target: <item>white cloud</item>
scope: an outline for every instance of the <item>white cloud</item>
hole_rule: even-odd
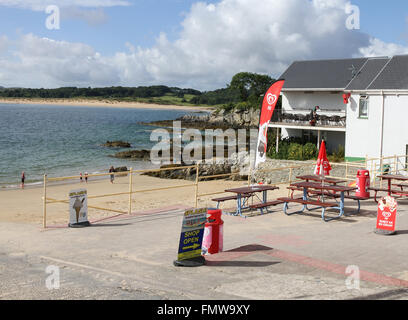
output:
[[[391,56],[395,55],[408,54],[408,47],[405,47],[401,45],[393,43],[386,43],[376,38],[371,38],[370,41],[370,45],[366,47],[360,49],[359,51],[361,55],[366,57],[385,56]]]
[[[88,24],[93,26],[102,24],[108,22],[108,17],[103,9],[104,8],[88,9],[84,9],[76,7],[65,7],[61,12],[61,19],[66,19],[85,20]]]
[[[347,17],[345,10],[346,0],[263,0],[223,0],[216,4],[195,3],[185,17],[179,37],[174,41],[169,41],[165,33],[159,35],[154,46],[147,48],[138,47],[137,44],[127,43],[128,52],[118,52],[112,56],[103,56],[86,44],[64,42],[41,38],[32,34],[26,35],[17,40],[13,47],[14,58],[0,61],[1,76],[0,85],[12,86],[55,87],[66,85],[87,86],[121,85],[128,86],[162,84],[196,88],[204,90],[224,87],[235,73],[242,71],[258,72],[277,77],[295,60],[327,58],[345,58],[358,56],[387,55],[408,52],[405,47],[375,39],[357,30],[348,30],[345,25]],[[82,3],[111,3],[120,1],[88,1]]]
[[[13,50],[8,58],[0,60],[0,67],[2,74],[0,81],[8,86],[41,87],[54,87],[71,85],[80,86],[103,86],[121,81],[115,68],[112,63],[95,51],[92,47],[81,43],[72,43],[44,38],[40,38],[32,34],[28,34],[23,36],[14,43]]]
[[[277,78],[293,60],[304,59],[349,57],[360,52],[359,48],[369,46],[369,37],[359,32],[348,30],[345,25],[347,17],[345,10],[346,0],[317,0],[313,1],[295,0],[252,1],[248,0],[225,0],[215,4],[197,3],[193,5],[182,24],[183,29],[178,40],[170,42],[162,34],[154,47],[145,49],[140,48],[130,57],[145,65],[150,77],[156,81],[171,81],[177,84],[193,85],[203,88],[213,88],[224,85],[238,71],[249,71],[270,74]]]
[[[0,54],[1,54],[6,51],[6,50],[8,47],[9,41],[7,36],[3,35],[1,36],[0,37]]]
[[[60,7],[82,7],[93,8],[102,7],[125,6],[130,5],[130,1],[120,0],[0,0],[0,6],[14,7],[18,8],[29,9],[37,11],[43,11],[47,6],[52,5],[56,5]]]

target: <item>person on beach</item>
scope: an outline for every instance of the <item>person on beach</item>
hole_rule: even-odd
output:
[[[80,172],[80,181],[82,184],[83,181],[82,172]]]
[[[115,171],[113,166],[111,166],[109,170],[109,173],[111,173],[110,177],[110,181],[113,185],[114,178],[114,174],[113,174]]]
[[[85,172],[85,181],[87,184],[88,180],[88,174],[89,173]]]
[[[21,177],[21,188],[24,189],[25,177],[25,173],[23,170]]]

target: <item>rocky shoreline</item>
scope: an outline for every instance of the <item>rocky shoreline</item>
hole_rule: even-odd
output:
[[[175,121],[181,121],[181,128],[193,128],[201,130],[206,129],[223,129],[256,128],[258,127],[259,123],[260,110],[256,109],[239,109],[237,108],[227,112],[223,109],[216,110],[209,113],[199,114],[188,114],[176,119]],[[164,121],[159,121],[144,123],[142,124],[162,127],[173,127],[173,120],[162,120]]]
[[[209,129],[220,129],[225,130],[229,129],[254,128],[258,128],[259,120],[260,110],[251,109],[247,110],[235,109],[226,112],[223,108],[209,113],[192,113],[183,116],[175,120],[181,122],[181,128],[192,128],[200,130]],[[248,152],[242,151],[233,154],[232,157],[228,158],[228,146],[224,146],[224,160],[216,160],[216,147],[213,148],[211,158],[205,158],[207,154],[204,146],[202,150],[203,159],[198,162],[200,177],[227,174],[233,174],[230,178],[236,180],[248,180],[250,162]],[[146,175],[162,178],[171,179],[177,179],[196,180],[196,168],[190,169],[184,169],[168,171],[166,170],[155,172],[146,173]],[[115,153],[112,157],[123,159],[150,161],[150,150],[127,150]],[[169,128],[173,128],[173,120],[164,120],[142,124],[153,126]],[[172,164],[167,164],[160,167],[162,169],[187,166],[183,163],[178,165]],[[171,158],[170,161],[173,161],[173,145],[170,140],[169,145]],[[246,150],[249,151],[249,139],[247,139],[247,145]]]

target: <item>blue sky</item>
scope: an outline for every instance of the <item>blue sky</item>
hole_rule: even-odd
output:
[[[344,6],[347,0],[216,0],[199,2],[194,0],[38,0],[0,0],[0,85],[8,86],[55,87],[68,85],[85,86],[165,84],[206,89],[222,88],[236,72],[245,71],[265,73],[277,78],[293,60],[399,54],[408,53],[408,1],[393,0],[391,5],[383,1],[354,0],[350,3],[360,8],[360,30],[346,30]],[[56,4],[61,9],[60,30],[48,30],[45,26],[46,14],[44,8],[50,4]]]
[[[393,42],[408,45],[408,1],[404,0],[378,1],[380,0],[355,0],[351,2],[360,8],[361,17],[360,19],[362,31],[388,42]]]

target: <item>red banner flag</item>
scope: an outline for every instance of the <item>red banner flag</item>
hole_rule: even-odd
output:
[[[328,160],[327,155],[325,141],[323,140],[321,144],[318,157],[316,166],[314,172],[315,175],[330,175],[330,172],[332,169]]]
[[[281,90],[284,84],[285,80],[278,80],[272,85],[266,93],[264,97],[260,118],[259,131],[257,149],[255,165],[255,168],[262,162],[266,161],[267,141],[267,134],[268,126],[277,103],[280,95]]]

